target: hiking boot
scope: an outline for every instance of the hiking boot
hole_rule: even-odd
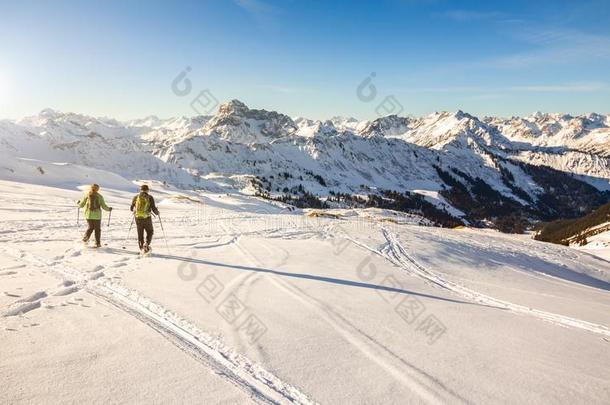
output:
[[[100,248],[101,246],[101,244],[97,243],[94,245],[94,248]]]
[[[144,253],[149,253],[151,249],[149,245],[147,244],[145,244],[142,250],[143,250]]]

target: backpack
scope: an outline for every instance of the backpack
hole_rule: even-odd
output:
[[[136,218],[148,218],[150,215],[150,203],[149,196],[145,193],[141,191],[136,198],[135,210],[135,214]]]
[[[87,201],[87,210],[91,211],[95,211],[100,209],[99,199],[99,195],[97,193],[91,192],[93,193],[89,193]]]

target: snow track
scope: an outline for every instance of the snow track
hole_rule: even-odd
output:
[[[266,275],[273,284],[291,296],[312,309],[323,319],[342,337],[350,344],[358,350],[367,358],[382,368],[405,386],[425,403],[432,404],[465,404],[469,402],[447,387],[440,381],[423,370],[409,363],[388,348],[360,329],[326,303],[308,294],[302,289],[291,283],[280,278]],[[253,265],[264,267],[263,263],[253,254],[237,242],[236,246]],[[271,254],[272,250],[263,242],[259,242]],[[284,254],[288,257],[289,253],[284,250]],[[279,249],[274,245],[274,250]]]
[[[153,329],[192,358],[210,368],[226,380],[243,390],[256,402],[267,404],[314,404],[314,402],[296,388],[282,381],[271,373],[200,329],[195,325],[146,297],[137,291],[103,278],[95,281],[90,280],[89,275],[58,261],[49,261],[33,254],[1,246],[3,253],[9,255],[38,267],[48,268],[60,276],[76,281],[76,285],[69,288],[75,291],[81,288],[140,321]],[[40,296],[4,314],[4,316],[14,316],[39,307],[41,299],[48,295],[39,293]]]
[[[385,258],[394,264],[406,270],[410,273],[423,279],[429,283],[450,291],[472,301],[510,311],[531,316],[565,327],[577,328],[598,334],[606,337],[610,337],[610,329],[606,326],[593,323],[582,320],[531,308],[492,297],[475,291],[447,280],[439,274],[431,271],[420,264],[411,256],[393,233],[382,227],[382,232],[387,242],[386,250],[379,251],[368,246],[351,238],[347,238],[359,246],[375,253]]]

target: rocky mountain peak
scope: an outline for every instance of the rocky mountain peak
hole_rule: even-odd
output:
[[[267,142],[269,138],[278,138],[286,136],[296,132],[298,128],[294,121],[289,116],[273,111],[250,109],[245,103],[234,99],[220,106],[218,114],[211,118],[204,127],[204,133],[208,135],[215,134],[223,138],[239,143],[256,143]]]
[[[249,109],[246,104],[236,99],[234,99],[220,105],[219,110],[219,115],[245,115],[248,113]]]

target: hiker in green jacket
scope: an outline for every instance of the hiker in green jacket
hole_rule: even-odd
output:
[[[134,214],[137,229],[139,248],[143,254],[148,254],[150,251],[150,246],[154,232],[153,224],[151,216],[151,212],[158,216],[159,215],[159,211],[156,206],[154,198],[148,194],[149,190],[149,186],[145,184],[141,186],[140,193],[133,198],[131,206],[131,210]],[[144,239],[144,232],[146,232],[146,242]]]
[[[112,211],[112,208],[107,206],[103,197],[99,192],[99,185],[93,184],[90,190],[84,198],[78,202],[80,208],[86,207],[85,216],[88,224],[88,228],[85,233],[83,239],[84,244],[88,243],[92,233],[95,233],[96,248],[101,247],[101,222],[102,214],[101,209],[108,211]]]

